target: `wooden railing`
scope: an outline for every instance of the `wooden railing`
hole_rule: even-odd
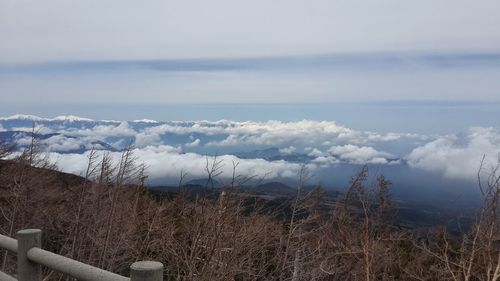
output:
[[[163,281],[163,263],[152,261],[141,261],[133,263],[130,267],[130,278],[113,273],[45,250],[41,249],[41,244],[42,232],[38,229],[27,229],[17,232],[17,240],[7,236],[0,235],[0,248],[17,255],[17,275],[14,277],[4,272],[0,271],[0,281],[42,281],[42,266],[43,266],[83,281]]]

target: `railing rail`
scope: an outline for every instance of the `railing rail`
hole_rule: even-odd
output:
[[[33,248],[28,251],[27,255],[30,260],[38,264],[42,265],[80,280],[89,281],[97,280],[118,281],[130,281],[130,278],[129,278],[85,264],[50,252],[39,248]]]
[[[17,244],[18,246],[17,240],[14,239],[10,237],[2,235],[0,235],[0,248],[2,248],[12,253],[17,254]]]
[[[41,249],[41,230],[35,229],[20,230],[17,234],[17,240],[0,234],[0,248],[17,255],[17,276],[14,277],[0,271],[0,281],[42,281],[41,266],[43,266],[70,276],[83,281],[163,281],[163,263],[152,261],[141,261],[133,263],[130,267],[130,278],[123,276],[89,265],[57,254]]]
[[[16,281],[18,280],[13,277],[5,273],[0,271],[0,280],[3,281]]]

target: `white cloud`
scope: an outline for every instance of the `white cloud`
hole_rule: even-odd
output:
[[[144,132],[140,132],[135,135],[135,146],[140,148],[148,146],[156,145],[160,145],[162,142],[159,134],[148,134]]]
[[[367,163],[374,164],[386,164],[390,161],[386,160],[395,156],[388,153],[378,151],[372,147],[365,146],[361,147],[355,145],[347,144],[349,145],[337,146],[332,146],[328,151],[331,155],[336,157],[342,160],[345,160],[355,164],[363,164]]]
[[[185,144],[186,147],[195,147],[199,146],[201,141],[199,140],[201,139],[195,139],[195,140],[189,143]]]
[[[66,130],[61,130],[60,132],[68,135],[77,136],[89,137],[91,139],[95,139],[100,140],[106,137],[111,136],[115,137],[126,136],[134,136],[137,132],[130,127],[128,122],[124,121],[116,125],[111,124],[109,125],[97,125],[93,127],[89,128],[79,129],[81,128],[70,128]]]
[[[288,146],[290,147],[287,147],[279,149],[279,152],[285,155],[289,155],[295,152],[296,150],[297,149],[293,146]]]
[[[316,148],[313,148],[313,150],[312,148],[308,154],[308,156],[317,157],[323,156],[324,154],[323,152]]]
[[[367,132],[354,130],[337,124],[332,121],[317,121],[305,120],[293,122],[271,121],[258,122],[254,121],[239,122],[235,121],[221,120],[213,122],[209,121],[169,122],[159,124],[151,123],[135,124],[131,126],[128,122],[108,123],[100,122],[88,125],[51,123],[47,120],[36,128],[44,133],[61,133],[44,141],[50,151],[55,152],[68,152],[79,149],[91,149],[92,143],[101,142],[106,143],[116,149],[123,149],[131,139],[135,137],[135,147],[142,149],[148,147],[166,145],[179,145],[188,148],[196,148],[200,151],[213,151],[214,147],[219,153],[239,149],[250,150],[276,146],[282,154],[289,155],[302,150],[310,156],[317,159],[316,162],[333,163],[340,161],[358,164],[369,163],[388,163],[387,157],[395,157],[391,154],[378,151],[376,146],[388,142],[398,142],[399,145],[415,146],[407,140],[413,139],[424,140],[426,136],[408,134]],[[20,145],[28,145],[30,140],[26,139],[17,139]],[[164,134],[174,134],[180,137],[164,138]],[[26,131],[32,131],[27,127],[15,129]],[[98,144],[97,149],[106,149]],[[184,141],[185,137],[189,139],[188,143]],[[327,161],[320,157],[328,157]]]
[[[147,173],[152,180],[166,178],[174,179],[179,176],[181,171],[188,172],[191,178],[201,178],[206,177],[205,166],[206,168],[206,156],[194,153],[183,153],[177,148],[163,145],[161,146],[150,146],[139,149],[134,149],[134,153],[138,158],[138,162],[144,163],[147,167]],[[222,173],[221,177],[230,177],[232,174],[232,162],[239,162],[237,173],[244,176],[254,176],[270,178],[295,178],[300,170],[301,165],[284,161],[274,161],[272,162],[261,159],[240,159],[231,155],[223,155],[218,157],[222,162]],[[65,172],[77,174],[82,174],[85,168],[88,154],[72,154],[50,153],[51,159],[56,162],[59,168]],[[110,154],[115,163],[119,161],[121,153],[114,152]],[[312,170],[316,168],[314,164],[307,167]]]
[[[483,155],[486,155],[484,166],[487,170],[497,163],[500,152],[500,130],[493,128],[485,128],[478,127],[470,129],[465,137],[461,137],[456,135],[452,135],[439,138],[424,145],[416,148],[409,154],[408,161],[411,166],[434,172],[439,173],[449,178],[457,178],[462,179],[475,180]]]
[[[285,146],[290,147],[295,145],[313,145],[324,142],[331,141],[343,142],[352,141],[358,143],[367,141],[365,134],[337,124],[331,121],[317,121],[305,120],[294,122],[271,121],[261,122],[250,121],[242,122],[220,120],[213,122],[206,121],[184,122],[173,122],[145,128],[141,133],[141,137],[154,139],[163,134],[170,133],[181,135],[194,134],[192,133],[203,134],[208,136],[219,135],[227,135],[226,138],[220,141],[212,141],[206,144],[209,146],[246,146],[250,145],[259,146]],[[382,138],[375,141],[385,141]]]
[[[328,156],[319,156],[311,161],[314,163],[320,165],[320,167],[325,168],[330,167],[328,166],[334,165],[340,163],[340,162],[336,157],[327,155]]]
[[[401,134],[397,133],[388,133],[384,135],[377,133],[373,132],[369,132],[368,135],[368,140],[375,141],[392,141],[399,140],[402,136]]]
[[[88,153],[84,154],[80,154],[70,153],[62,154],[54,152],[48,153],[50,161],[55,162],[60,171],[77,175],[83,175],[88,161]]]
[[[221,121],[217,124],[203,124],[197,123],[187,130],[194,132],[203,133],[209,131],[212,133],[224,134],[229,134],[223,141],[214,141],[206,144],[210,146],[230,146],[251,145],[274,146],[285,146],[289,145],[300,146],[304,146],[321,144],[325,145],[351,143],[361,144],[382,142],[398,140],[402,138],[420,138],[419,135],[391,133],[386,134],[358,131],[339,125],[332,121],[321,121],[301,120],[303,121],[291,122],[272,121],[262,122],[239,122]],[[211,126],[207,128],[204,126]]]
[[[27,146],[31,145],[32,141],[33,141],[31,136],[28,136],[24,134],[20,133],[16,133],[14,136],[15,141],[16,145],[21,146]]]
[[[86,143],[81,140],[82,139],[74,138],[69,138],[62,135],[56,135],[44,140],[43,141],[43,145],[44,143],[47,147],[49,151],[53,151],[64,152],[77,150],[81,148],[81,146],[88,149],[88,145],[92,145],[90,143]]]

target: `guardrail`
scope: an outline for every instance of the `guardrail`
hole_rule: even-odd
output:
[[[17,232],[17,240],[0,234],[0,248],[17,255],[17,276],[14,277],[0,271],[0,281],[42,281],[42,266],[44,266],[83,281],[163,281],[163,263],[152,261],[141,261],[133,263],[130,267],[130,278],[113,273],[48,251],[41,249],[42,233],[40,229],[26,229]]]

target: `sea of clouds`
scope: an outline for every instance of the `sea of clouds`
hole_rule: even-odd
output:
[[[61,116],[50,119],[24,115],[17,115],[0,119],[0,136],[15,142],[21,148],[31,143],[31,132],[35,131],[40,137],[42,145],[61,170],[70,173],[81,174],[86,166],[89,150],[93,148],[104,151],[109,151],[112,158],[118,161],[124,148],[130,143],[134,143],[133,151],[138,161],[146,165],[149,179],[178,179],[181,172],[187,172],[191,178],[205,177],[207,160],[215,154],[222,163],[222,177],[232,175],[234,163],[238,163],[237,171],[238,175],[263,177],[270,179],[295,179],[303,164],[316,175],[322,175],[326,171],[345,164],[354,165],[401,165],[447,178],[474,181],[483,158],[484,174],[498,163],[500,152],[500,128],[473,127],[465,131],[447,135],[431,135],[407,133],[362,131],[340,125],[332,121],[321,121],[305,120],[292,122],[272,121],[257,122],[253,121],[239,122],[226,120],[205,121],[160,122],[152,120],[118,121],[97,121],[71,116]],[[268,156],[261,151],[275,147],[275,155]]]

